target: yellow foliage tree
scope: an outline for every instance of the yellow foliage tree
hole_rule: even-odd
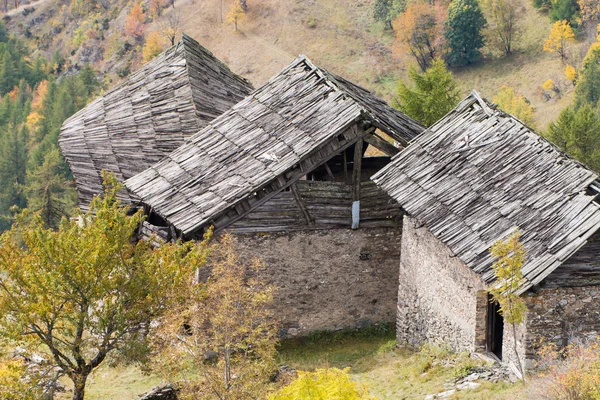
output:
[[[525,263],[526,250],[520,240],[522,234],[518,231],[516,231],[504,241],[500,240],[494,243],[490,249],[490,253],[496,260],[492,266],[496,277],[496,281],[490,290],[493,300],[497,302],[500,306],[500,312],[506,324],[510,324],[512,328],[515,357],[522,377],[524,377],[524,369],[517,350],[517,340],[516,325],[520,324],[525,320],[527,309],[524,299],[517,293],[523,279],[522,268]]]
[[[227,19],[230,23],[234,24],[234,30],[237,31],[238,29],[238,22],[244,18],[245,14],[244,10],[239,0],[235,0],[232,4],[229,11],[227,15]]]
[[[546,91],[551,91],[553,90],[555,86],[553,80],[551,79],[549,79],[542,84],[542,89]]]
[[[269,400],[324,400],[333,399],[356,400],[370,400],[374,398],[368,394],[368,388],[353,381],[349,375],[349,368],[342,369],[332,368],[328,369],[318,369],[314,372],[308,372],[298,371],[298,378],[288,385],[269,397]]]
[[[148,62],[154,58],[162,52],[162,47],[159,33],[156,31],[154,31],[149,34],[145,44],[142,50],[143,58],[144,62]]]
[[[32,110],[34,110],[38,111],[42,109],[43,105],[43,100],[47,92],[48,86],[48,81],[46,80],[42,80],[38,85],[35,91],[32,101],[31,106]]]
[[[567,44],[574,41],[575,35],[568,21],[562,20],[554,23],[548,39],[544,43],[543,50],[549,52],[555,52],[559,54],[563,62],[565,62],[567,55]]]
[[[576,68],[570,65],[567,65],[564,72],[566,78],[574,84],[575,84],[578,76],[578,73]]]
[[[177,397],[184,400],[209,398],[237,400],[262,398],[266,390],[274,365],[277,330],[272,306],[274,288],[261,279],[262,264],[258,259],[248,263],[239,260],[235,252],[235,238],[224,234],[214,246],[206,247],[206,239],[202,248],[206,251],[204,260],[199,259],[196,265],[210,275],[205,282],[183,288],[180,293],[181,301],[174,304],[153,335],[160,371],[168,376],[170,381],[179,380],[180,392]],[[210,267],[202,266],[206,259],[210,260]]]
[[[130,35],[136,38],[141,38],[143,35],[143,33],[145,18],[142,6],[139,2],[135,1],[133,4],[126,18],[124,29],[126,34]]]
[[[493,101],[498,104],[501,109],[510,114],[516,117],[526,124],[532,126],[534,121],[533,120],[534,109],[526,98],[522,95],[515,92],[514,88],[505,86],[502,86],[498,94],[493,97]]]

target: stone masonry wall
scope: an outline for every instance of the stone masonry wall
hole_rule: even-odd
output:
[[[476,328],[482,321],[481,314],[477,312],[478,292],[485,290],[481,279],[465,265],[440,241],[432,235],[426,227],[419,227],[417,222],[412,217],[404,216],[398,299],[397,335],[399,343],[416,346],[425,342],[434,343],[446,343],[456,350],[474,351],[477,343],[481,343],[481,337],[476,338]]]
[[[596,338],[600,333],[600,286],[584,286],[583,287],[547,288],[542,288],[538,293],[528,292],[525,297],[528,308],[528,313],[526,322],[527,332],[525,353],[529,363],[536,357],[542,339],[547,343],[553,343],[561,347],[574,342],[581,342]]]
[[[340,229],[295,231],[283,234],[236,234],[238,241],[238,251],[242,259],[260,258],[265,262],[264,277],[279,288],[275,300],[276,315],[281,321],[281,336],[288,337],[305,334],[311,331],[361,327],[382,321],[391,323],[395,320],[398,274],[398,267],[400,260],[401,232],[399,228]]]

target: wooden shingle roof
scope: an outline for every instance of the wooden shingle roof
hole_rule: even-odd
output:
[[[584,245],[589,237],[600,228],[600,206],[596,201],[600,188],[597,174],[571,158],[516,119],[491,105],[474,92],[451,112],[415,140],[372,179],[404,208],[406,212],[423,224],[457,256],[486,282],[491,283],[495,279],[489,250],[493,243],[513,232],[517,227],[523,233],[522,240],[527,252],[526,263],[523,268],[524,280],[519,288],[521,293],[541,281]]]
[[[161,216],[185,236],[195,232],[216,217],[235,207],[243,209],[248,207],[244,200],[261,198],[266,186],[276,184],[275,189],[279,190],[359,139],[364,133],[355,127],[361,122],[381,129],[399,141],[407,143],[424,129],[421,125],[390,107],[367,91],[317,67],[302,55],[257,90],[212,122],[183,145],[154,166],[126,181],[126,187],[154,212]]]
[[[185,139],[196,133],[214,119],[249,94],[253,87],[249,82],[233,73],[207,50],[185,34],[180,43],[167,50],[145,65],[112,90],[94,101],[66,121],[61,128],[59,144],[73,174],[81,208],[86,209],[93,196],[103,192],[101,170],[113,171],[121,182],[147,168],[181,145]],[[131,201],[130,196],[123,190],[122,200]]]

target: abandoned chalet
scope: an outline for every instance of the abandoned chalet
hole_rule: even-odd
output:
[[[281,336],[302,335],[314,330],[330,330],[396,321],[398,342],[415,346],[425,342],[446,342],[456,349],[492,353],[508,361],[514,361],[510,334],[505,334],[497,305],[490,303],[486,288],[495,281],[489,247],[519,228],[527,254],[520,291],[529,305],[526,322],[518,327],[517,349],[522,360],[534,359],[539,338],[560,344],[597,335],[600,323],[600,255],[596,231],[600,228],[600,207],[595,200],[600,191],[598,176],[512,117],[491,106],[475,92],[429,130],[393,108],[368,91],[315,65],[302,55],[256,90],[186,34],[181,42],[135,72],[121,84],[64,122],[58,142],[72,170],[82,209],[102,190],[101,170],[110,170],[126,184],[121,199],[148,214],[139,234],[147,238],[198,240],[209,227],[235,234],[241,258],[260,257],[265,263],[263,274],[279,288],[274,306],[281,321]]]

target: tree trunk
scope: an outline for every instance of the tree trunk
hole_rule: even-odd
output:
[[[224,378],[225,390],[228,391],[230,387],[231,372],[230,369],[230,351],[229,347],[225,347],[224,353],[225,359],[225,363]]]
[[[517,345],[517,341],[516,324],[512,322],[513,340],[513,347],[517,361],[517,366],[518,364],[519,371],[521,374],[521,378],[524,383],[525,381],[525,372],[522,365],[521,360],[518,353]]]
[[[74,400],[84,400],[84,396],[87,377],[87,375],[83,376],[77,376],[74,378],[72,378],[74,384],[73,399]]]

